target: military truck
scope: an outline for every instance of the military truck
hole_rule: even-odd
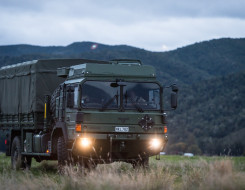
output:
[[[36,60],[9,66],[1,67],[0,72],[0,140],[1,148],[7,156],[11,156],[12,169],[30,168],[32,158],[39,162],[43,160],[58,160],[58,166],[73,163],[88,166],[117,161],[124,161],[130,163],[134,166],[147,166],[150,156],[157,155],[163,150],[167,142],[167,134],[166,117],[163,105],[163,96],[164,86],[157,81],[155,71],[152,66],[143,65],[139,60],[119,60],[105,61],[78,59],[56,59],[52,60]],[[172,84],[171,103],[172,110],[177,107],[177,96],[178,88]]]

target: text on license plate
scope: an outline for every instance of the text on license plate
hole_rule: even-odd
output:
[[[129,127],[115,127],[115,131],[118,132],[129,132]]]

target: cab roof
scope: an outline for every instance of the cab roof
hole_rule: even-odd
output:
[[[68,67],[59,68],[57,71],[58,76],[63,77],[67,77],[68,80],[71,79],[82,77],[107,77],[138,78],[155,78],[155,71],[154,67],[147,65],[142,65],[142,63],[138,60],[113,60],[106,63],[85,63]]]

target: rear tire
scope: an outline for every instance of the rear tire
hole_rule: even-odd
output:
[[[32,158],[30,157],[22,156],[21,153],[21,146],[20,137],[18,136],[16,136],[13,141],[11,148],[11,163],[12,169],[16,170],[23,169],[30,169],[31,165]]]

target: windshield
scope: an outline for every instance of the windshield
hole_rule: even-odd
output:
[[[127,82],[113,83],[115,82],[93,81],[86,81],[82,86],[81,104],[83,108],[99,108],[103,110],[106,109],[119,109],[119,107],[126,109],[137,109],[138,111],[143,110],[160,110],[160,88],[158,84],[154,83]]]

